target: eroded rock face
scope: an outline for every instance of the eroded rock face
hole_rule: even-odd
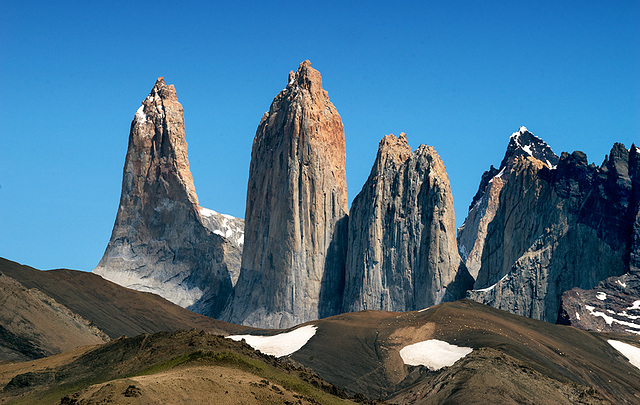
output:
[[[290,72],[288,85],[275,99],[259,124],[253,144],[247,195],[245,241],[241,272],[232,300],[225,310],[222,319],[251,326],[281,328],[339,313],[342,295],[347,228],[347,195],[345,169],[345,143],[343,126],[340,116],[323,89],[320,73],[311,67],[309,61],[304,61],[296,72]]]
[[[349,223],[349,248],[347,257],[343,311],[349,312],[367,309],[394,311],[406,311],[424,308],[441,302],[463,298],[466,290],[472,287],[473,282],[458,254],[455,237],[455,223],[453,201],[448,178],[444,165],[433,147],[422,145],[413,153],[407,142],[406,135],[402,133],[399,138],[389,134],[381,140],[376,160],[368,179],[352,204]]]
[[[463,224],[458,230],[457,240],[460,254],[472,276],[477,279],[487,235],[487,227],[494,217],[497,209],[501,190],[510,177],[511,170],[516,161],[522,157],[532,156],[551,168],[557,165],[559,158],[545,142],[528,131],[526,127],[521,127],[518,131],[512,134],[504,157],[498,169],[492,167],[483,174],[479,188],[470,205],[468,215]]]
[[[93,272],[111,281],[129,288],[155,293],[181,306],[205,315],[217,316],[228,298],[232,288],[232,274],[237,274],[240,263],[241,249],[236,240],[232,241],[216,233],[215,225],[208,224],[202,215],[189,166],[185,137],[183,110],[173,85],[165,85],[163,78],[159,78],[150,93],[136,113],[131,128],[123,175],[123,183],[120,203],[112,234],[103,258]]]
[[[468,294],[470,298],[517,314],[552,322],[557,321],[562,294],[575,287],[585,290],[593,289],[601,280],[628,272],[633,268],[632,256],[637,253],[635,228],[638,215],[638,149],[633,147],[629,151],[622,144],[615,144],[610,154],[601,167],[587,164],[587,159],[583,152],[563,153],[556,169],[550,170],[547,165],[531,157],[517,161],[511,172],[510,179],[501,192],[498,210],[488,228],[481,268],[473,291]],[[566,311],[570,316],[577,311]]]

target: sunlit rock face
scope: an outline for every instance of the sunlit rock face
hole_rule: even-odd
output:
[[[422,145],[414,152],[408,144],[405,133],[399,136],[387,135],[381,140],[375,162],[368,179],[352,204],[349,223],[349,248],[347,257],[343,311],[349,312],[367,309],[394,311],[406,311],[424,308],[441,302],[463,298],[467,289],[471,288],[473,282],[458,254],[455,237],[455,223],[453,201],[448,178],[444,165],[433,147]]]
[[[103,257],[93,272],[128,288],[155,293],[181,306],[206,315],[217,316],[231,293],[234,275],[238,275],[241,253],[240,236],[241,220],[233,220],[234,226],[232,232],[215,222],[216,216],[199,206],[189,165],[185,138],[183,109],[177,98],[174,86],[165,84],[163,78],[159,78],[135,115],[131,128],[123,173],[123,182],[120,203],[111,237]]]
[[[512,168],[518,158],[532,156],[550,168],[557,166],[559,158],[543,140],[528,131],[526,127],[522,127],[511,135],[503,160],[497,169],[492,166],[482,176],[478,190],[471,203],[467,217],[464,223],[458,230],[457,240],[460,254],[472,276],[477,279],[487,235],[487,229],[489,224],[493,219],[497,210],[501,190],[509,179]]]
[[[475,290],[469,293],[470,298],[517,314],[552,322],[558,319],[563,293],[575,287],[585,290],[593,289],[600,281],[627,273],[637,272],[638,242],[638,212],[640,197],[638,158],[638,150],[634,145],[630,150],[616,143],[600,168],[588,163],[583,152],[563,153],[555,169],[549,169],[548,165],[530,156],[518,159],[510,172],[510,179],[501,192],[495,216],[489,225]],[[569,317],[562,322],[570,322],[576,311],[565,310]],[[570,308],[571,295],[567,295],[565,308]]]
[[[345,170],[345,142],[343,125],[340,116],[323,89],[320,73],[311,67],[309,60],[301,63],[296,72],[290,72],[287,87],[275,97],[268,112],[262,117],[253,144],[247,194],[245,241],[241,272],[233,297],[223,315],[224,320],[253,326],[283,328],[339,312],[342,296],[347,230],[347,194]]]

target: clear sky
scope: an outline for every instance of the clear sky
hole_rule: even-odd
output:
[[[640,143],[640,1],[509,1],[323,2],[289,1],[256,2],[4,1],[0,18],[0,256],[42,269],[63,267],[90,271],[98,263],[108,242],[118,206],[129,129],[133,116],[159,76],[175,86],[184,110],[191,168],[201,206],[243,218],[252,140],[261,117],[277,93],[286,86],[288,74],[307,58],[322,73],[324,86],[344,121],[347,150],[347,177],[349,201],[359,192],[371,169],[380,139],[386,134],[405,132],[413,149],[422,143],[434,146],[446,165],[453,191],[457,225],[461,225],[484,170],[501,162],[510,134],[523,125],[548,142],[555,152],[579,150],[586,152],[590,161],[600,164],[614,142]]]

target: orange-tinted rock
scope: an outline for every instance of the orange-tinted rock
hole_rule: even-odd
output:
[[[269,110],[262,118],[254,137],[247,193],[245,241],[241,272],[231,303],[226,309],[222,318],[232,322],[261,327],[287,327],[338,312],[340,307],[346,246],[347,196],[345,169],[345,143],[343,126],[340,116],[323,89],[320,73],[311,67],[309,61],[303,61],[296,72],[290,72],[287,87],[276,96]]]
[[[217,316],[232,290],[232,275],[239,267],[241,251],[237,245],[209,229],[202,216],[189,166],[185,137],[183,109],[177,98],[174,86],[165,84],[163,78],[159,78],[150,93],[136,113],[132,123],[124,169],[121,199],[112,235],[103,257],[94,272],[111,281],[136,290],[154,292],[177,304],[206,315]]]

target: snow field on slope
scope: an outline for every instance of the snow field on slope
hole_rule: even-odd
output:
[[[315,334],[317,330],[317,326],[311,325],[307,325],[292,331],[272,336],[240,335],[227,336],[227,338],[237,341],[244,339],[251,347],[265,354],[272,355],[278,357],[289,355],[302,348]]]
[[[402,359],[405,364],[414,366],[423,365],[434,371],[438,370],[444,367],[451,366],[457,361],[473,351],[471,347],[459,347],[440,340],[432,339],[425,341],[416,343],[402,348],[399,353]]]
[[[620,341],[614,340],[608,340],[607,342],[617,350],[628,359],[631,364],[640,369],[640,348],[634,346]]]

